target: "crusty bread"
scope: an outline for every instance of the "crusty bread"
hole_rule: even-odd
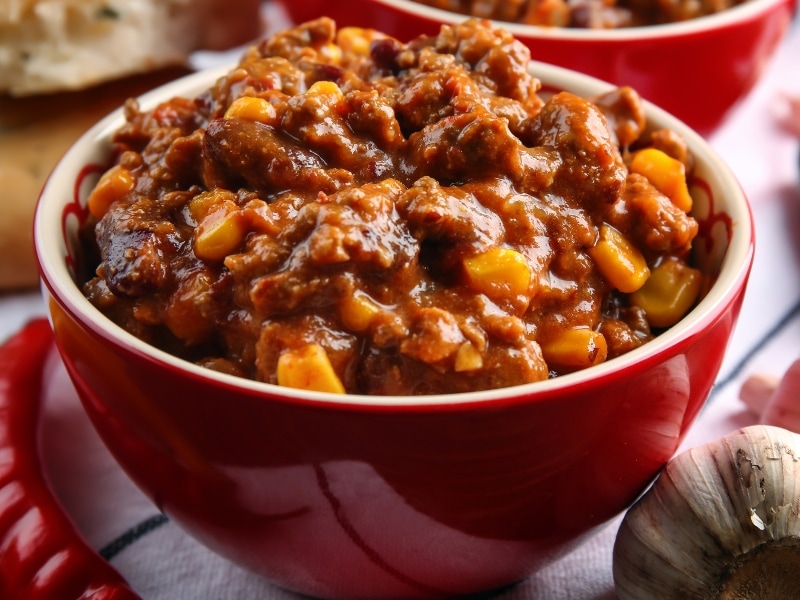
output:
[[[32,219],[38,195],[50,171],[75,140],[98,120],[118,107],[128,98],[142,93],[154,87],[188,73],[186,69],[171,68],[105,83],[87,90],[21,98],[0,97],[0,204],[3,210],[0,220],[0,290],[18,289],[35,286],[38,275],[34,256],[32,234]]]
[[[0,220],[0,292],[34,286],[38,276],[33,253],[32,218],[40,189],[52,168],[73,142],[98,119],[121,105],[124,101],[188,72],[184,66],[195,49],[229,49],[254,39],[264,31],[260,18],[260,0],[0,0],[0,204],[3,210]]]
[[[108,80],[169,66],[184,64],[191,52],[197,49],[237,45],[259,34],[258,0],[236,0],[226,3],[224,22],[220,22],[221,2],[214,0],[0,0],[0,93],[18,96],[84,88]]]

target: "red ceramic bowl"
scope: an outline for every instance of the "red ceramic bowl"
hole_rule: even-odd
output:
[[[374,397],[301,392],[212,372],[150,347],[110,322],[89,303],[75,283],[74,270],[80,260],[77,231],[86,214],[85,197],[111,152],[110,134],[124,122],[117,111],[84,135],[56,167],[43,191],[35,219],[36,249],[58,348],[87,413],[120,465],[162,511],[202,543],[281,586],[311,595],[332,598],[428,598],[463,595],[497,588],[520,580],[580,543],[584,538],[630,505],[671,457],[700,410],[715,379],[739,311],[753,255],[753,226],[747,201],[729,169],[701,137],[658,108],[646,106],[651,127],[670,127],[686,137],[697,162],[694,215],[703,223],[696,263],[716,280],[706,297],[678,325],[643,347],[585,371],[534,384],[485,392],[423,397]],[[609,89],[607,84],[548,65],[534,64],[533,70],[546,86],[588,96]],[[192,95],[209,86],[222,72],[199,73],[143,96],[143,109],[175,95]]]
[[[744,98],[758,80],[788,28],[798,0],[748,0],[743,4],[718,14],[681,23],[611,30],[595,30],[543,27],[499,22],[531,49],[533,59],[585,73],[617,85],[631,85],[644,97],[677,117],[702,134],[707,136],[718,127],[736,104]],[[351,25],[378,29],[404,41],[420,34],[436,34],[442,23],[454,24],[463,21],[465,15],[433,8],[408,0],[353,0],[346,2],[330,2],[326,0],[281,0],[289,16],[298,23],[324,14],[334,18],[340,26]]]

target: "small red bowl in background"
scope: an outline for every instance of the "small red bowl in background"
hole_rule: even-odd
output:
[[[701,409],[714,382],[739,312],[753,257],[754,234],[749,205],[733,175],[703,138],[663,111],[647,103],[649,127],[673,129],[685,138],[696,162],[693,215],[701,222],[696,265],[715,281],[704,299],[674,327],[641,347],[595,367],[542,382],[484,392],[422,397],[375,397],[304,392],[238,378],[199,367],[151,347],[112,323],[85,298],[75,280],[79,226],[86,213],[86,197],[112,152],[111,135],[125,122],[120,110],[107,117],[78,140],[52,173],[37,207],[34,236],[43,284],[59,352],[87,413],[116,460],[152,501],[183,529],[214,551],[286,588],[323,598],[425,598],[462,596],[506,586],[524,578],[566,552],[632,504],[672,456]],[[538,62],[531,67],[548,89],[563,89],[587,97],[610,90],[607,83]],[[194,96],[224,73],[218,70],[198,73],[158,89],[139,99],[143,110],[174,96]]]
[[[645,98],[682,120],[701,134],[708,135],[723,123],[733,107],[747,95],[758,80],[785,34],[796,10],[798,0],[748,0],[741,4],[717,14],[679,23],[605,30],[537,26],[497,22],[531,49],[533,59],[584,73],[617,85],[630,85]],[[330,2],[326,0],[280,0],[291,19],[298,23],[323,15],[332,17],[338,24],[374,28],[404,41],[421,34],[436,34],[442,24],[456,24],[467,18],[459,13],[433,8],[411,0],[351,0],[347,2]]]

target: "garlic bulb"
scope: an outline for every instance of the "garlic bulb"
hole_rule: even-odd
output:
[[[800,599],[800,435],[775,426],[753,425],[736,431],[714,442],[685,451],[672,459],[653,485],[627,512],[618,531],[613,553],[613,571],[616,590],[619,600],[685,599],[756,600]]]

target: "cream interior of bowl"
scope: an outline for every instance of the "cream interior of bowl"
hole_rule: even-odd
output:
[[[543,393],[591,379],[613,375],[630,364],[658,353],[715,319],[746,277],[752,255],[753,228],[748,204],[733,174],[711,147],[698,135],[678,120],[652,105],[646,103],[649,126],[672,128],[684,137],[695,156],[697,177],[709,193],[695,191],[695,215],[701,219],[722,214],[727,215],[713,236],[714,244],[695,258],[707,274],[716,274],[716,282],[698,305],[676,325],[653,340],[622,356],[585,370],[545,381],[496,390],[444,395],[406,397],[326,394],[280,388],[280,394],[288,398],[350,404],[393,405],[432,405],[483,401],[530,393],[533,388]],[[103,119],[79,139],[55,168],[44,188],[36,212],[34,238],[43,281],[43,293],[57,297],[72,314],[91,327],[97,335],[115,338],[134,351],[159,361],[226,384],[258,390],[266,386],[274,391],[277,386],[227,375],[192,364],[146,344],[105,317],[84,296],[76,283],[75,266],[80,262],[78,232],[88,195],[112,155],[111,136],[125,121],[120,109]],[[548,88],[567,90],[587,98],[613,87],[604,82],[554,66],[533,62],[531,70]],[[139,97],[140,105],[146,109],[175,96],[192,97],[209,87],[230,69],[220,68],[192,74]]]

